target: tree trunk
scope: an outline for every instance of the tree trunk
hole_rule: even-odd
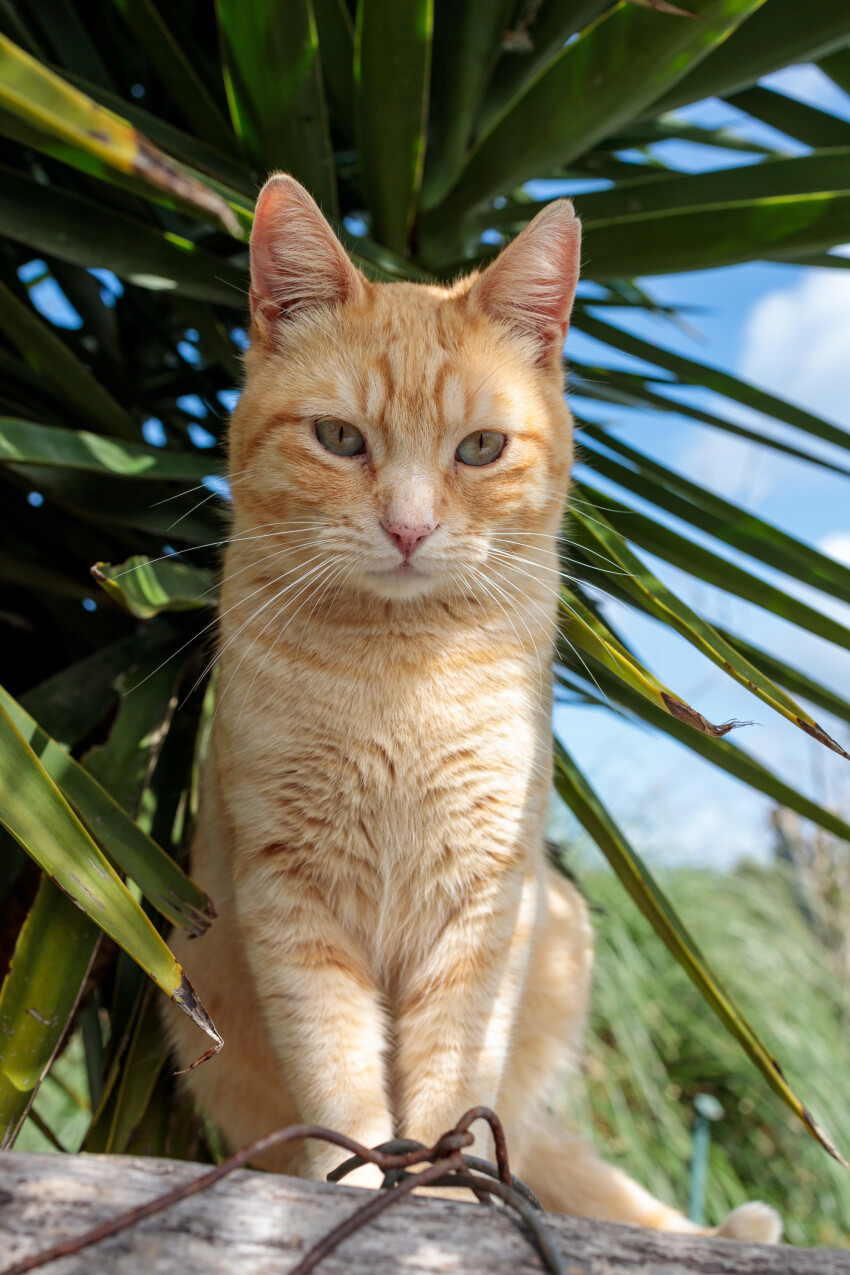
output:
[[[370,1197],[361,1190],[242,1170],[211,1188],[90,1249],[46,1267],[50,1275],[286,1275],[317,1241]],[[73,1237],[205,1172],[209,1166],[157,1159],[7,1152],[0,1155],[0,1269],[67,1238]],[[351,1236],[319,1264],[320,1275],[381,1275],[385,1272],[451,1272],[456,1275],[521,1275],[546,1269],[516,1215],[500,1206],[408,1196]],[[850,1275],[850,1252],[753,1245],[667,1234],[557,1215],[544,1215],[545,1223],[570,1275],[686,1275],[750,1275]]]

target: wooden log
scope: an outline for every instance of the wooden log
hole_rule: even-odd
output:
[[[45,1267],[47,1275],[287,1275],[312,1245],[369,1198],[360,1190],[241,1169],[212,1188],[92,1248]],[[208,1166],[158,1159],[6,1152],[0,1155],[0,1269],[101,1223],[207,1171]],[[318,1268],[322,1275],[377,1275],[390,1272],[466,1275],[523,1275],[545,1269],[520,1223],[501,1206],[408,1196],[345,1241]],[[751,1275],[850,1275],[850,1251],[773,1247],[660,1233],[547,1213],[545,1221],[570,1275]]]

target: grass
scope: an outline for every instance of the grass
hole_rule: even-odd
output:
[[[786,1238],[791,1243],[850,1247],[850,1174],[806,1137],[793,1115],[764,1085],[752,1064],[716,1019],[683,972],[608,874],[593,871],[583,877],[583,885],[596,906],[597,961],[586,1067],[587,1099],[573,1110],[609,1157],[663,1198],[684,1208],[687,1202],[694,1098],[700,1091],[715,1094],[726,1114],[713,1128],[706,1211],[708,1222],[718,1223],[729,1209],[750,1198],[760,1198],[776,1206],[785,1218]],[[792,1084],[804,1085],[814,1111],[845,1155],[850,1154],[850,1005],[850,985],[839,962],[813,934],[781,873],[748,868],[729,875],[679,869],[666,881],[672,900],[694,932],[704,954],[725,981],[760,1034],[783,1060]]]

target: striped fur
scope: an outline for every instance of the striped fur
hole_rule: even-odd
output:
[[[316,1121],[373,1145],[400,1134],[430,1143],[472,1105],[493,1105],[504,1121],[515,1168],[551,1208],[684,1231],[693,1226],[555,1126],[546,1109],[580,1058],[591,971],[592,933],[580,893],[547,868],[542,828],[550,786],[551,661],[558,573],[555,538],[569,481],[573,431],[563,392],[560,355],[578,270],[579,226],[567,201],[553,204],[485,273],[449,287],[369,283],[353,268],[307,193],[279,175],[261,195],[252,251],[254,340],[230,438],[234,521],[221,598],[218,702],[192,853],[192,872],[214,898],[220,917],[208,935],[194,944],[174,935],[175,949],[225,1038],[223,1053],[186,1080],[233,1147],[295,1120]],[[363,457],[341,458],[321,448],[314,421],[327,416],[355,424],[368,443]],[[269,1167],[321,1177],[340,1159],[339,1151],[316,1143],[271,1155]],[[499,460],[479,468],[461,465],[454,454],[463,438],[477,429],[503,432],[509,439]],[[431,528],[403,571],[400,550],[381,523]],[[196,1045],[191,1025],[175,1013],[168,1020],[176,1056],[186,1062]],[[757,1234],[776,1238],[772,1214]]]

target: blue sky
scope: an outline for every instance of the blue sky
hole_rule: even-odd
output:
[[[660,303],[694,308],[684,328],[635,310],[605,311],[605,316],[643,337],[738,374],[850,429],[850,271],[760,264],[643,280],[642,285]],[[743,858],[764,859],[771,853],[770,803],[677,744],[598,709],[556,709],[557,729],[639,849],[660,862],[729,865]],[[577,399],[583,415],[622,426],[619,435],[676,470],[850,564],[850,490],[846,480],[682,418],[661,413],[619,414],[611,406]],[[759,724],[737,732],[734,740],[804,792],[850,816],[850,765],[807,738],[673,635],[613,604],[610,613],[661,679],[712,720],[755,719]],[[697,610],[807,671],[845,696],[850,695],[850,655],[741,601],[719,596],[717,591],[653,560],[651,566]],[[790,67],[763,82],[771,87],[850,119],[850,101],[815,67]],[[693,122],[717,127],[738,125],[743,117],[722,102],[708,102],[686,111]],[[567,352],[577,358],[602,362],[603,347],[578,333],[568,340]],[[704,148],[665,142],[676,147],[675,164],[694,169],[705,164]],[[750,125],[751,138],[768,136],[793,154],[806,150],[760,125]],[[817,710],[824,726],[850,750],[850,729]],[[850,608],[814,594],[814,604],[850,624]],[[721,402],[710,394],[695,394],[690,401],[711,411]],[[731,412],[727,403],[719,413],[747,423],[747,411]],[[806,593],[798,584],[790,586],[797,597]],[[640,366],[623,358],[616,366]]]

